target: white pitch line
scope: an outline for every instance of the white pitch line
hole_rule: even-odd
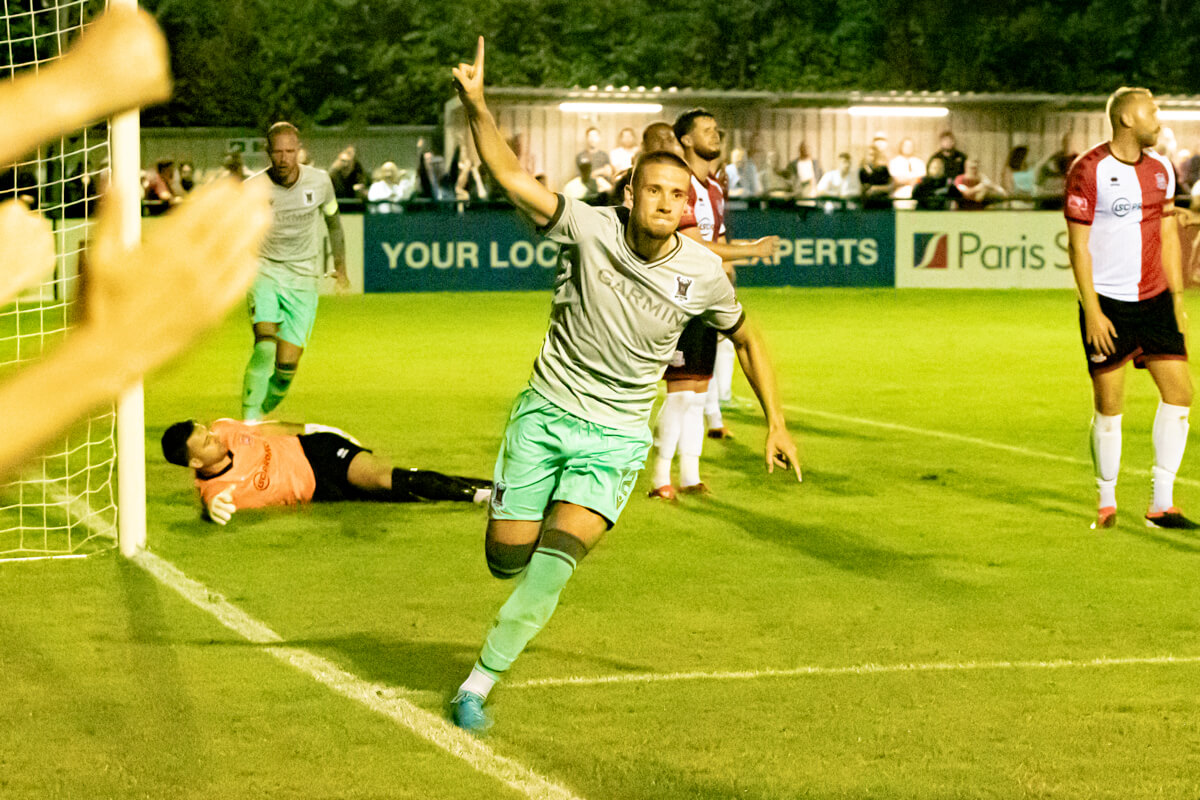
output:
[[[343,670],[328,660],[300,648],[288,647],[276,632],[201,583],[190,578],[168,561],[143,549],[130,559],[161,583],[179,594],[190,603],[214,616],[221,624],[249,641],[261,645],[266,652],[301,671],[332,690],[394,721],[482,773],[500,781],[534,800],[584,800],[569,790],[511,759],[498,754],[485,744],[445,720],[418,707],[406,697],[427,696],[431,693],[409,691],[366,681]],[[84,499],[61,494],[59,501],[73,508],[85,526],[105,535],[112,534],[97,527],[94,514]]]
[[[165,586],[174,590],[190,603],[214,616],[223,625],[249,641],[262,645],[266,652],[297,669],[339,694],[391,719],[437,747],[463,761],[476,770],[500,781],[534,800],[582,800],[568,789],[538,774],[512,759],[500,755],[487,745],[438,716],[422,709],[396,693],[395,688],[363,680],[323,658],[303,649],[283,645],[281,636],[203,584],[188,577],[172,564],[147,551],[141,551],[132,560]]]
[[[934,429],[927,429],[895,423],[874,420],[795,406],[787,405],[783,409],[796,414],[807,415],[926,437],[935,438],[1047,460],[1078,465],[1091,466],[1090,460],[1063,455]],[[1200,481],[1177,476],[1176,483],[1200,488]],[[1150,475],[1150,470],[1138,469],[1130,471],[1140,475]]]
[[[1200,656],[1169,656],[1099,658],[1080,660],[959,662],[910,663],[906,664],[865,664],[839,667],[806,666],[787,669],[774,669],[716,672],[636,673],[602,676],[581,676],[561,678],[545,678],[505,684],[505,689],[531,689],[553,687],[696,681],[753,680],[766,678],[883,674],[895,673],[948,672],[990,670],[1036,670],[1073,669],[1144,665],[1182,665],[1200,664]]]

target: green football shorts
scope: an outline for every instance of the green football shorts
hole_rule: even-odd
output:
[[[277,338],[302,348],[306,346],[315,321],[319,294],[318,290],[303,290],[284,287],[271,277],[260,273],[253,284],[248,298],[249,308],[253,323],[265,322],[278,324]]]
[[[551,502],[562,501],[586,507],[604,517],[612,527],[625,505],[648,454],[652,439],[650,430],[630,431],[597,425],[570,414],[527,387],[518,397],[507,424],[494,472],[494,489],[490,503],[491,517],[495,519],[542,520]]]

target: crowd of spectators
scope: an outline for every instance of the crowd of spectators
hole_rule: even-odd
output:
[[[926,158],[918,154],[918,141],[906,135],[893,153],[887,135],[878,132],[858,157],[844,150],[827,169],[814,155],[808,142],[801,141],[793,157],[759,144],[759,136],[751,136],[746,146],[732,145],[727,148],[721,173],[730,199],[874,209],[975,210],[991,207],[1061,209],[1066,173],[1078,153],[1071,134],[1064,135],[1055,151],[1037,161],[1026,144],[1013,147],[996,180],[984,173],[979,160],[965,153],[951,130],[940,133],[936,148]],[[350,209],[378,213],[399,213],[417,203],[471,203],[504,198],[468,147],[457,145],[447,160],[425,138],[418,141],[416,164],[410,170],[390,160],[370,171],[361,161],[354,145],[346,146],[327,167],[337,198]],[[621,128],[611,150],[606,150],[600,129],[589,126],[574,159],[575,173],[556,188],[568,196],[595,203],[616,202],[616,178],[630,169],[639,153],[640,140],[634,128]],[[228,152],[219,168],[201,171],[189,160],[161,159],[143,173],[144,205],[148,214],[161,213],[177,203],[198,185],[227,174],[242,178],[250,175],[239,152]],[[1200,153],[1177,147],[1173,133],[1165,127],[1157,149],[1175,164],[1179,196],[1200,195]],[[96,197],[108,173],[107,161],[90,167],[79,165],[65,180],[65,202],[85,205]],[[20,195],[33,207],[38,203],[39,176],[29,168],[0,171],[0,197]],[[526,133],[518,132],[508,142],[523,167],[543,183],[548,183],[539,155],[531,150]],[[306,153],[301,154],[302,163],[313,163]]]
[[[849,152],[838,153],[837,163],[828,170],[814,157],[808,143],[801,141],[794,157],[784,165],[779,151],[761,148],[755,135],[746,146],[729,146],[720,172],[731,200],[751,200],[872,209],[977,210],[991,207],[1061,209],[1067,169],[1077,155],[1070,133],[1063,137],[1060,148],[1039,162],[1033,162],[1026,144],[1013,148],[999,180],[984,173],[979,160],[963,152],[952,130],[940,132],[935,150],[926,157],[919,155],[916,139],[904,136],[894,155],[886,134],[878,132],[858,159]],[[604,151],[600,130],[590,126],[574,159],[575,173],[560,188],[566,195],[599,204],[614,202],[612,182],[637,156],[635,131],[623,128],[612,151]],[[1200,182],[1200,155],[1183,151],[1177,162],[1183,194]],[[531,159],[522,137],[520,146],[513,149],[523,161]]]

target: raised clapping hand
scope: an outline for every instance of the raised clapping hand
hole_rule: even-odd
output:
[[[463,105],[471,110],[482,108],[484,101],[483,94],[484,62],[485,48],[483,35],[478,37],[476,58],[473,64],[460,63],[457,67],[452,69],[454,84]]]
[[[0,126],[0,163],[6,163],[21,156],[48,138],[112,114],[165,100],[170,96],[171,82],[166,41],[151,15],[145,12],[117,7],[110,10],[88,28],[73,47],[61,60],[39,70],[22,74],[12,81],[0,84],[0,106],[3,110]]]
[[[19,199],[0,204],[0,306],[10,302],[23,290],[37,283],[52,271],[55,263],[55,255],[52,228],[49,221],[31,211]]]
[[[219,320],[249,288],[257,272],[257,249],[271,222],[265,182],[243,184],[227,177],[191,193],[185,203],[166,217],[142,246],[127,250],[121,243],[115,202],[102,210],[88,257],[82,331],[101,330],[117,351],[126,354],[124,369],[131,379],[165,362]]]
[[[0,407],[23,424],[13,427],[0,445],[0,476],[6,474],[78,417],[119,394],[147,372],[173,357],[219,320],[246,293],[257,271],[257,248],[272,222],[264,184],[257,187],[226,179],[199,190],[163,220],[143,245],[130,249],[121,244],[117,209],[110,202],[97,224],[83,282],[82,323],[57,349],[0,385]]]
[[[225,180],[198,191],[168,216],[142,246],[125,246],[114,201],[106,205],[95,229],[81,291],[82,323],[55,350],[0,382],[0,408],[20,425],[11,425],[0,445],[0,476],[6,475],[78,417],[119,394],[147,372],[174,356],[220,319],[243,296],[256,274],[258,245],[272,222],[265,188]],[[167,98],[170,86],[166,42],[149,14],[114,9],[91,27],[60,64],[0,85],[0,162],[20,155],[42,140],[108,114]],[[0,209],[0,293],[6,295],[26,286],[53,256],[45,223],[12,206]]]

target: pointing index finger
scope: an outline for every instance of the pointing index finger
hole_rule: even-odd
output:
[[[477,74],[482,71],[484,63],[485,51],[484,38],[481,34],[478,38],[477,49],[477,53],[475,61],[475,68]]]

